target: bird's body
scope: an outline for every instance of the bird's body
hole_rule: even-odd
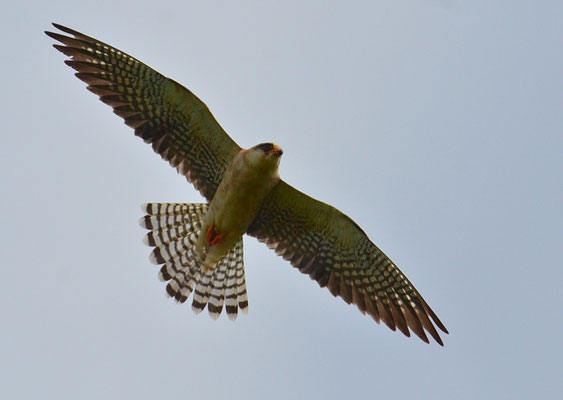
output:
[[[141,219],[141,225],[150,231],[145,237],[144,242],[154,248],[149,259],[161,267],[159,275],[167,283],[166,292],[182,304],[193,294],[192,307],[197,313],[206,308],[214,319],[225,309],[229,318],[235,318],[239,309],[246,312],[248,303],[244,273],[242,235],[247,234],[265,243],[296,268],[348,303],[353,303],[363,312],[410,337],[411,331],[428,343],[427,332],[439,343],[443,344],[436,327],[447,333],[446,328],[414,287],[394,263],[374,244],[354,221],[333,207],[310,197],[290,186],[279,177],[278,166],[282,152],[278,145],[266,143],[242,150],[219,125],[205,104],[187,89],[118,49],[69,28],[54,23],[56,28],[71,36],[45,32],[61,43],[53,46],[69,57],[65,63],[77,71],[76,76],[88,84],[88,89],[97,95],[146,142],[201,192],[208,202],[195,204],[170,203],[150,203],[143,206],[146,216]]]
[[[234,157],[223,178],[208,208],[196,246],[198,253],[205,256],[205,269],[211,269],[236,244],[254,220],[266,198],[279,181],[278,167],[282,149],[272,144],[263,145],[271,145],[273,150],[267,153],[257,147],[242,150]]]

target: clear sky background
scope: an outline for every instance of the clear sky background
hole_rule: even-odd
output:
[[[0,397],[4,399],[241,399],[385,399],[533,399],[559,398],[562,392],[563,176],[563,2],[430,0],[349,2],[291,1],[56,1],[12,2],[2,12],[1,178],[2,276],[0,283]],[[393,332],[336,298],[250,237],[244,242],[250,312],[233,323],[223,315],[217,322],[167,298],[142,240],[140,203],[157,201],[200,202],[202,197],[77,80],[44,32],[53,20],[116,46],[191,89],[204,100],[227,132],[243,147],[271,140],[284,146],[281,175],[287,182],[347,213],[402,268],[449,329],[444,348]]]

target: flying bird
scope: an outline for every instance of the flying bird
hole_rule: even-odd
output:
[[[186,204],[150,203],[142,206],[146,214],[140,221],[141,226],[149,230],[143,241],[153,248],[149,259],[160,267],[159,277],[167,282],[166,292],[182,304],[191,294],[193,311],[199,312],[207,308],[212,318],[217,318],[224,308],[230,320],[236,318],[239,310],[247,312],[248,304],[243,259],[243,234],[255,237],[332,293],[392,329],[398,329],[407,336],[412,332],[429,344],[427,333],[439,344],[444,345],[436,328],[448,334],[446,328],[412,284],[393,262],[376,246],[353,220],[333,207],[310,197],[281,180],[278,169],[283,150],[276,143],[262,143],[248,149],[240,148],[220,126],[204,103],[186,88],[116,48],[64,26],[53,24],[55,28],[65,33],[44,32],[60,43],[52,46],[70,58],[64,62],[75,70],[78,78],[88,84],[87,89],[97,95],[129,126],[164,159],[200,191],[208,203]]]

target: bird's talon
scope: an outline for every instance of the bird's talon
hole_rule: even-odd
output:
[[[208,244],[212,244],[212,242],[214,239],[216,235],[215,227],[215,223],[213,223],[208,229],[206,237],[207,239]]]
[[[213,246],[214,245],[218,244],[226,237],[227,233],[225,231],[224,233],[216,234],[214,238],[213,239],[210,244]]]
[[[212,246],[218,244],[225,238],[227,234],[226,232],[222,233],[217,233],[216,229],[215,228],[215,223],[213,223],[208,229],[206,237],[207,239],[208,244]]]

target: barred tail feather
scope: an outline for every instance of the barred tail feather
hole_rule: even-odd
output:
[[[212,287],[211,287],[208,305],[208,310],[210,315],[213,319],[217,319],[223,310],[225,293],[225,287],[227,272],[227,266],[223,263],[217,266],[212,282]]]
[[[226,299],[227,306],[225,307],[228,317],[232,320],[236,319],[239,309],[246,313],[248,308],[248,302],[246,294],[246,285],[244,273],[243,256],[243,241],[242,237],[231,250],[217,264],[215,268],[211,270],[199,280],[193,298],[192,308],[197,314],[207,306],[210,315],[213,319],[217,319],[221,312],[227,296],[229,284],[229,275],[232,270],[235,277],[232,292],[236,294]]]
[[[207,307],[209,314],[213,319],[217,319],[224,307],[230,320],[236,319],[239,310],[248,313],[248,305],[243,258],[243,242],[241,238],[231,250],[210,271],[204,272],[204,255],[199,254],[194,247],[200,232],[203,218],[207,212],[208,204],[147,203],[142,206],[143,211],[147,213],[139,222],[142,227],[151,230],[144,238],[144,243],[155,248],[150,255],[150,261],[158,265],[162,264],[159,274],[160,279],[168,282],[166,289],[167,294],[183,304],[193,292],[192,309],[198,314]]]
[[[233,320],[237,317],[239,307],[244,313],[248,313],[248,301],[246,291],[246,287],[243,260],[243,250],[242,241],[234,248],[236,252],[229,253],[229,259],[225,260],[228,264],[224,290],[225,296],[225,306],[229,319]]]

